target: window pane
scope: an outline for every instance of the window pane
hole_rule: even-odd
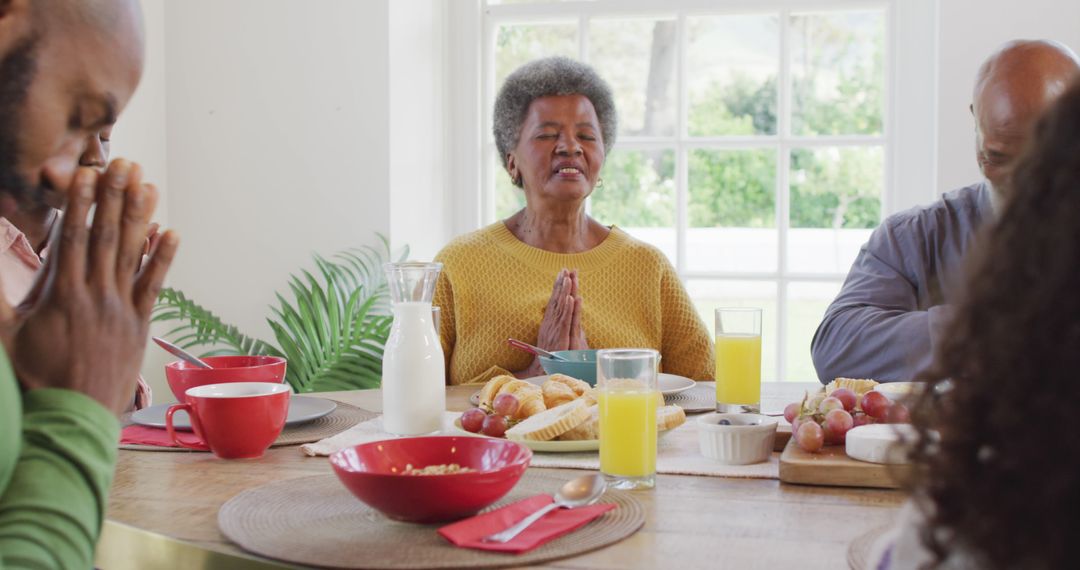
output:
[[[692,271],[775,271],[777,267],[777,234],[775,228],[775,193],[776,151],[771,149],[741,150],[715,150],[697,149],[689,152],[689,225],[687,237],[687,268]]]
[[[577,22],[561,22],[556,23],[500,24],[496,31],[495,62],[495,88],[497,92],[506,76],[523,64],[538,58],[559,55],[576,58],[578,54]]]
[[[619,118],[619,132],[624,135],[655,136],[675,134],[676,83],[675,78],[677,47],[676,22],[669,20],[635,19],[631,20],[592,20],[589,25],[589,61],[614,90]]]
[[[786,380],[795,381],[816,381],[817,377],[810,354],[810,346],[814,333],[819,325],[828,306],[835,298],[841,286],[840,282],[817,283],[813,282],[793,282],[788,285],[788,301],[787,308],[788,320],[786,358]]]
[[[616,149],[606,159],[602,173],[603,185],[595,188],[591,198],[591,215],[605,225],[615,224],[636,237],[661,249],[675,265],[676,256],[674,152],[670,150],[644,151],[621,151]]]
[[[779,67],[779,36],[778,15],[772,14],[698,17],[687,18],[688,38],[686,75],[689,103],[687,132],[692,136],[707,136],[777,134],[777,78]]]
[[[777,363],[776,354],[777,348],[776,333],[777,287],[776,282],[756,281],[688,280],[687,289],[712,338],[715,338],[715,309],[723,307],[753,307],[762,308],[762,381],[777,381]]]
[[[880,135],[883,131],[884,51],[885,19],[882,11],[858,11],[791,15],[792,125],[792,133],[796,135]]]
[[[790,231],[788,243],[788,269],[793,272],[846,273],[859,249],[880,221],[883,180],[883,149],[879,147],[832,147],[819,149],[794,149],[791,155]]]

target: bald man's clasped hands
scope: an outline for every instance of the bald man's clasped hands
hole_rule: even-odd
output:
[[[943,195],[942,199],[927,207],[918,207],[890,216],[874,232],[859,253],[838,296],[829,307],[812,341],[811,352],[819,378],[824,384],[837,377],[872,378],[882,382],[913,380],[930,365],[941,331],[951,315],[951,305],[958,297],[965,260],[980,229],[1007,205],[1012,165],[1025,147],[1037,118],[1080,76],[1080,60],[1073,51],[1060,43],[1045,41],[1015,41],[1006,44],[986,60],[978,71],[970,110],[975,121],[977,161],[985,180]]]
[[[54,248],[34,290],[23,304],[13,308],[0,296],[0,320],[3,332],[3,341],[16,374],[25,389],[62,388],[84,393],[118,415],[129,405],[144,352],[151,310],[179,242],[174,233],[167,231],[157,243],[145,264],[140,265],[151,217],[159,195],[155,186],[143,183],[140,166],[118,159],[102,175],[89,168],[78,169],[69,191],[63,222],[55,226]],[[92,206],[96,206],[91,225],[87,219]]]

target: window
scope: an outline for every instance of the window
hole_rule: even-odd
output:
[[[590,197],[589,212],[604,224],[615,224],[663,251],[677,268],[709,329],[713,327],[712,309],[721,306],[761,306],[764,310],[763,379],[804,381],[816,378],[809,352],[810,339],[862,244],[881,219],[886,205],[905,201],[892,199],[889,173],[894,154],[889,91],[892,56],[891,27],[896,8],[892,2],[790,0],[786,2],[598,0],[589,2],[504,2],[487,1],[481,15],[485,41],[481,47],[484,151],[479,199],[482,225],[505,217],[522,207],[524,200],[501,167],[490,132],[492,101],[505,76],[522,63],[548,55],[567,55],[589,63],[613,86],[620,118],[620,136],[601,173],[605,184]]]

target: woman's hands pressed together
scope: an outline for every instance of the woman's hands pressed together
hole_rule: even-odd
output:
[[[582,322],[583,304],[579,286],[577,270],[570,270],[563,268],[557,276],[537,336],[536,346],[548,351],[589,349],[588,343]],[[514,374],[521,378],[542,375],[544,372],[538,359],[534,359],[528,368]]]

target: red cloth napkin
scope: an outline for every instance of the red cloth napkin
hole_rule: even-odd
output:
[[[552,495],[539,495],[524,499],[493,511],[462,520],[440,528],[438,533],[457,546],[476,549],[520,554],[531,550],[556,538],[579,528],[608,511],[617,507],[613,504],[601,504],[573,509],[556,509],[534,523],[509,542],[503,543],[484,543],[482,538],[513,526],[530,514],[553,502]]]
[[[126,445],[144,445],[166,447],[180,447],[172,441],[165,429],[148,427],[139,425],[130,425],[122,429],[120,443]],[[183,441],[195,444],[199,442],[194,434],[177,434]]]

